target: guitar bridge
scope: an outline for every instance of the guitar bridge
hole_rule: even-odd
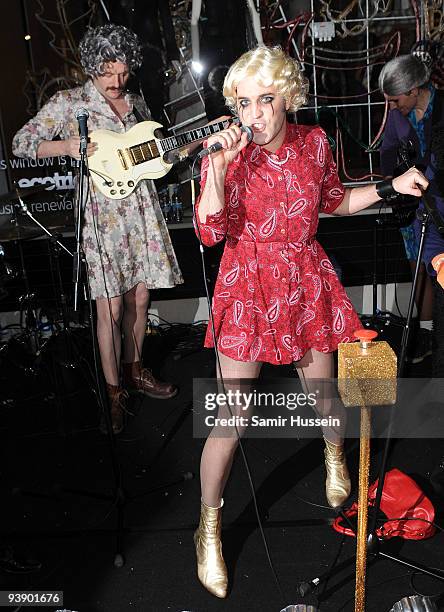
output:
[[[128,165],[126,161],[123,153],[121,149],[119,149],[117,150],[118,156],[119,158],[123,168],[125,171],[128,170]]]

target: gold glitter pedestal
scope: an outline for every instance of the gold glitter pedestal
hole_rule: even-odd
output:
[[[361,342],[340,344],[338,350],[338,386],[341,399],[346,407],[360,406],[360,451],[359,474],[358,512],[356,563],[355,612],[365,612],[365,588],[367,551],[368,495],[370,460],[371,406],[380,405],[393,405],[396,400],[397,378],[397,360],[395,354],[386,342],[371,342],[378,334],[372,330],[359,330],[354,334]]]
[[[360,342],[340,344],[338,348],[338,386],[341,399],[346,407],[392,405],[396,402],[397,378],[397,359],[395,353],[385,341],[373,342],[364,340]],[[373,330],[362,330],[362,332],[370,332]]]

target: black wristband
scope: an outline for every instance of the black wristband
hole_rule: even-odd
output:
[[[383,200],[388,201],[396,199],[400,195],[393,187],[393,183],[392,179],[387,179],[376,183],[376,190],[379,197]]]

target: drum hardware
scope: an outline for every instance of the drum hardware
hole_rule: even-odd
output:
[[[4,241],[14,241],[34,238],[40,236],[41,232],[37,228],[16,223],[15,219],[10,219],[9,224],[0,228],[0,239]]]
[[[9,279],[21,277],[24,283],[25,293],[19,297],[21,336],[27,340],[30,350],[37,353],[41,346],[38,324],[38,309],[35,303],[35,294],[31,292],[27,273],[21,241],[28,238],[32,238],[42,235],[42,232],[52,237],[51,232],[37,220],[27,207],[23,199],[45,191],[46,187],[42,185],[29,188],[20,188],[17,184],[12,191],[0,195],[0,201],[9,201],[12,205],[12,213],[6,219],[4,224],[5,214],[0,217],[0,239],[17,241],[20,263],[20,270],[18,271],[8,264],[4,258],[4,249],[0,246],[0,282],[4,280],[5,275]],[[24,219],[28,219],[33,223],[29,226],[23,223]],[[71,255],[70,251],[59,241],[60,246]]]
[[[0,300],[8,296],[8,291],[4,288],[4,284],[11,280],[17,278],[18,272],[15,267],[8,263],[6,257],[4,248],[2,244],[0,244]]]
[[[12,190],[6,193],[0,195],[0,202],[5,203],[12,204],[12,212],[0,215],[0,240],[6,241],[27,239],[36,237],[41,233],[35,224],[27,225],[24,220],[17,215],[17,211],[15,207],[16,200],[29,197],[45,191],[45,186],[40,186],[27,189],[16,187]]]
[[[38,221],[30,211],[26,204],[22,198],[18,193],[17,198],[18,204],[14,205],[19,207],[21,214],[25,215],[37,226],[46,234],[49,238],[54,239],[54,235],[48,228]],[[58,238],[55,241],[59,246],[62,249],[69,255],[72,257],[73,255]]]
[[[40,185],[40,186],[28,188],[20,188],[16,185],[15,189],[0,195],[0,203],[4,202],[12,205],[12,211],[0,215],[0,240],[7,241],[12,241],[28,239],[39,237],[44,233],[48,233],[48,231],[32,214],[23,200],[43,192],[47,193],[46,186]],[[63,231],[66,227],[57,225],[57,221],[60,223],[60,215],[58,215],[57,220],[53,225],[48,226],[53,231]],[[65,196],[58,194],[52,194],[55,199],[62,200]]]
[[[19,297],[20,315],[19,323],[20,327],[23,331],[20,335],[23,337],[27,337],[30,348],[34,353],[40,348],[40,340],[38,326],[38,309],[35,302],[35,294],[28,291]]]
[[[8,263],[3,245],[0,243],[0,283],[9,281],[7,280],[12,280],[18,277],[19,273],[17,269],[12,265]]]
[[[16,184],[15,188],[10,191],[0,195],[0,202],[2,202],[24,198],[39,194],[40,193],[47,190],[47,185],[42,185],[34,186],[27,188],[21,188]]]
[[[20,313],[20,327],[23,331],[21,335],[29,339],[31,348],[38,357],[49,344],[49,337],[42,344],[41,331],[39,325],[38,309],[35,303],[35,294],[31,292],[21,243],[21,239],[39,236],[46,234],[50,240],[50,255],[51,269],[55,277],[58,289],[59,314],[63,323],[63,330],[68,330],[69,326],[66,297],[64,293],[59,262],[59,254],[62,250],[73,258],[73,253],[60,240],[61,235],[57,232],[65,228],[57,226],[47,229],[32,213],[23,199],[45,191],[46,187],[42,186],[27,188],[21,188],[16,185],[15,189],[0,196],[0,201],[5,200],[12,201],[13,207],[13,212],[8,225],[0,229],[0,236],[7,240],[17,240],[20,262],[20,275],[24,282],[25,288],[25,293],[19,297]],[[28,219],[33,223],[28,226],[23,224],[23,219]],[[2,253],[0,249],[0,279],[2,270]],[[14,271],[9,266],[6,271],[11,275]]]
[[[24,334],[19,334],[9,339],[7,343],[3,344],[0,348],[0,364],[5,360],[23,375],[29,377],[33,377],[37,374],[37,370],[35,367],[35,354],[31,349]]]
[[[58,253],[62,250],[72,257],[72,254],[60,240],[60,234],[54,234],[34,217],[23,198],[39,193],[46,189],[42,186],[37,188],[22,189],[18,187],[0,197],[0,201],[6,199],[13,200],[13,211],[12,216],[9,220],[9,226],[0,228],[0,235],[4,239],[17,241],[20,263],[20,272],[15,272],[12,267],[5,263],[2,257],[4,250],[0,250],[0,279],[2,275],[2,263],[4,263],[3,269],[11,278],[13,273],[23,279],[25,292],[18,298],[20,313],[19,326],[22,331],[19,335],[20,342],[25,343],[32,354],[36,357],[33,368],[38,369],[43,351],[50,347],[49,338],[43,338],[39,322],[39,314],[42,310],[37,307],[35,293],[31,291],[27,273],[21,239],[39,236],[45,234],[50,238],[53,249],[57,248],[57,253],[53,252],[57,262],[55,266],[60,294],[59,302],[64,304],[61,314],[64,330],[69,327],[66,311],[66,298],[63,292],[63,288],[58,260]],[[33,224],[28,226],[23,224],[23,219],[29,219]],[[55,227],[56,230],[64,228]]]
[[[80,392],[93,386],[87,355],[89,347],[85,345],[84,339],[74,336],[68,310],[68,301],[64,291],[63,282],[59,258],[61,253],[71,253],[60,240],[60,234],[54,234],[33,217],[22,199],[19,204],[21,213],[28,216],[48,237],[49,267],[56,300],[56,313],[45,312],[36,302],[36,295],[30,288],[21,241],[18,241],[21,270],[20,275],[24,283],[24,293],[18,298],[20,309],[20,333],[12,337],[6,344],[0,359],[9,364],[18,376],[31,375],[42,378],[39,385],[44,387],[43,393],[46,398],[54,403],[57,415],[57,429],[61,435],[68,435],[69,429],[66,419],[67,402]]]
[[[17,242],[20,264],[18,268],[8,262],[4,248],[0,243],[0,299],[7,296],[8,292],[3,285],[8,282],[15,279],[22,279],[24,284],[24,293],[18,297],[19,313],[19,323],[8,326],[9,328],[18,327],[20,332],[13,337],[18,338],[22,344],[26,344],[28,353],[35,354],[40,345],[40,340],[37,323],[38,319],[38,308],[35,301],[35,294],[31,291],[26,270],[23,250],[20,239]],[[24,361],[28,362],[28,358]]]

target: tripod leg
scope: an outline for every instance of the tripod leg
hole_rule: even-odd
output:
[[[360,418],[360,450],[359,473],[358,514],[357,546],[356,555],[356,575],[355,598],[355,612],[365,612],[365,591],[367,548],[368,499],[369,472],[370,462],[370,431],[371,411],[370,407],[362,406]]]

